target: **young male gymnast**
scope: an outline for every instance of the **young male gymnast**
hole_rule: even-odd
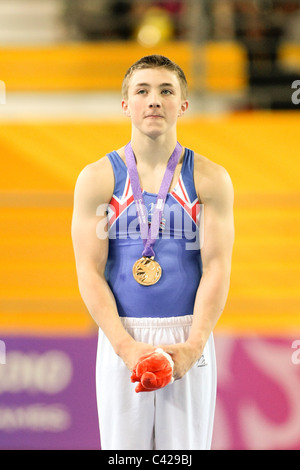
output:
[[[142,58],[130,67],[124,77],[122,89],[122,110],[131,120],[131,140],[121,148],[86,166],[79,175],[75,188],[72,235],[80,293],[86,306],[99,328],[99,335],[96,368],[96,383],[101,445],[101,449],[166,449],[171,450],[210,449],[211,445],[216,395],[216,365],[213,335],[213,330],[225,306],[229,289],[232,251],[234,236],[233,209],[233,189],[229,175],[224,168],[188,148],[183,148],[177,140],[177,121],[188,109],[188,89],[185,74],[179,66],[164,56],[153,55]],[[131,380],[132,372],[143,355],[154,352],[158,347],[171,356],[173,363],[173,381],[166,386],[149,392],[137,393]]]

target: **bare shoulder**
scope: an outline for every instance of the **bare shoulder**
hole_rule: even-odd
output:
[[[114,188],[114,173],[110,162],[107,156],[105,156],[96,161],[89,164],[81,171],[77,179],[75,187],[75,197],[83,199],[92,203],[98,204],[102,202],[110,202]]]
[[[222,166],[199,154],[195,153],[194,158],[194,177],[195,185],[199,200],[202,202],[212,200],[224,199],[233,200],[233,185],[228,171]]]

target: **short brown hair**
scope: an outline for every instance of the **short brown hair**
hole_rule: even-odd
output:
[[[148,69],[153,68],[163,68],[170,71],[175,73],[179,81],[182,95],[183,99],[186,99],[188,94],[188,87],[186,77],[182,69],[175,63],[166,57],[161,55],[152,55],[146,56],[140,59],[131,66],[127,71],[124,77],[122,85],[122,93],[123,99],[128,99],[128,92],[129,82],[131,77],[136,70]]]

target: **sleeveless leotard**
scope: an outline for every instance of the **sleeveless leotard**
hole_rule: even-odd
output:
[[[162,276],[158,283],[152,286],[143,286],[137,283],[133,277],[132,270],[133,264],[142,256],[143,242],[140,236],[139,226],[136,209],[126,165],[115,150],[107,155],[113,168],[115,180],[114,192],[108,208],[109,234],[109,249],[105,275],[116,301],[120,317],[170,317],[192,315],[196,293],[202,274],[199,228],[201,208],[194,185],[193,171],[194,165],[194,152],[186,148],[180,175],[176,188],[167,194],[159,235],[154,246],[155,258],[162,267]],[[148,221],[151,222],[151,216],[156,200],[156,194],[143,191],[144,202],[148,211]]]

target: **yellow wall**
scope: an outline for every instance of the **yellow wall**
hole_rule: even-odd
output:
[[[30,48],[14,47],[0,49],[1,64],[0,79],[6,83],[8,91],[89,91],[93,90],[112,91],[120,91],[123,77],[128,67],[142,56],[158,52],[158,48],[145,48],[134,42],[125,42],[103,43],[74,43]],[[184,69],[191,89],[195,88],[195,80],[210,91],[234,91],[244,89],[247,83],[246,57],[244,49],[235,43],[210,43],[202,47],[195,48],[191,44],[184,42],[171,42],[159,45],[159,53],[168,56]],[[195,74],[195,61],[197,65],[197,71]],[[201,82],[200,77],[199,70],[201,70]]]
[[[1,66],[0,79],[5,82],[8,91],[119,91],[124,74],[128,66],[143,56],[154,53],[158,53],[168,56],[184,69],[191,89],[199,86],[210,92],[239,92],[245,90],[248,82],[247,59],[247,53],[242,44],[234,41],[213,41],[197,46],[190,43],[180,42],[166,42],[154,47],[145,48],[136,42],[124,42],[66,43],[46,46],[20,47],[0,47]],[[300,70],[300,45],[295,43],[282,43],[279,48],[279,62],[287,70]]]
[[[107,152],[119,147],[129,140],[129,123],[121,118],[113,121],[54,123],[38,122],[1,124],[0,131],[1,170],[0,175],[0,260],[0,316],[1,334],[87,334],[95,328],[83,305],[78,292],[70,233],[73,188],[78,174],[85,164],[100,158]],[[235,209],[236,239],[233,259],[231,288],[226,309],[216,329],[249,334],[259,332],[279,334],[299,331],[300,323],[299,280],[300,268],[299,170],[299,139],[300,117],[294,113],[256,112],[215,118],[203,116],[182,118],[179,125],[179,138],[181,143],[225,166],[231,175],[235,189]]]

